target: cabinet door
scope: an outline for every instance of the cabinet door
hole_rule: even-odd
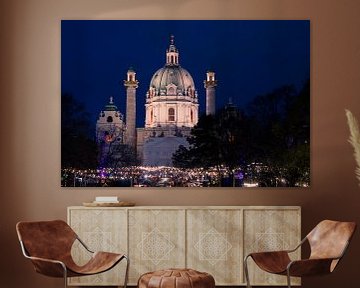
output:
[[[284,250],[295,248],[301,242],[300,219],[300,209],[273,209],[268,209],[244,210],[244,255],[254,252]],[[286,285],[286,277],[267,273],[258,268],[252,259],[248,259],[250,283],[253,285]],[[293,259],[300,259],[301,253],[300,249],[291,255]],[[292,278],[292,284],[297,285],[301,284],[299,278]]]
[[[131,260],[130,279],[129,277],[130,284],[136,284],[140,275],[146,272],[169,268],[185,268],[185,210],[147,209],[135,209],[129,211],[129,255]]]
[[[94,251],[102,251],[119,253],[123,253],[127,254],[127,217],[125,209],[100,209],[69,209],[68,220],[69,224],[89,248]],[[117,266],[106,272],[91,276],[69,278],[69,285],[94,285],[98,286],[109,285],[122,285],[124,280],[126,261],[121,261]],[[85,264],[89,258],[89,254],[77,240],[73,246],[72,253],[73,257],[76,263]]]
[[[187,210],[187,266],[194,269],[207,272],[213,275],[217,285],[238,285],[243,282],[242,277],[242,265],[243,261],[242,246],[242,210],[227,210],[219,209],[213,210],[205,209],[203,210]]]

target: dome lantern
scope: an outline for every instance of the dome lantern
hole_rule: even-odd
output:
[[[178,66],[179,64],[179,53],[174,43],[174,35],[171,35],[170,38],[170,43],[169,47],[166,52],[166,65],[169,66]]]
[[[105,105],[104,111],[118,111],[118,109],[116,105],[115,105],[113,101],[113,97],[111,96],[110,95],[109,102],[107,105]]]

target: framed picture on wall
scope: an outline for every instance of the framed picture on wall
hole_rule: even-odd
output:
[[[304,20],[126,20],[62,20],[61,28],[61,186],[66,187],[125,187],[306,187],[310,185],[310,21]]]

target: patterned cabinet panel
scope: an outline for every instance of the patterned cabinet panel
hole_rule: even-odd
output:
[[[244,255],[254,252],[277,250],[283,250],[295,248],[300,242],[301,235],[300,222],[301,221],[300,208],[288,209],[281,208],[277,209],[271,209],[271,206],[270,209],[266,208],[262,209],[248,209],[244,210]],[[286,277],[272,274],[264,272],[257,267],[251,259],[248,259],[250,281],[252,285],[286,285]],[[300,248],[296,253],[292,253],[291,258],[300,260],[301,254]],[[300,285],[300,281],[299,278],[292,278],[292,284]]]
[[[187,210],[187,266],[196,270],[208,272],[214,276],[217,285],[238,285],[242,283],[242,262],[243,257],[242,248],[242,210],[208,209],[202,210]]]
[[[68,223],[90,249],[94,251],[103,251],[121,253],[127,253],[127,213],[126,209],[92,209],[68,209]],[[69,285],[94,285],[98,286],[111,285],[122,285],[124,280],[125,268],[125,261],[122,261],[110,271],[92,276],[78,277],[69,278]],[[76,241],[73,247],[72,252],[73,258],[77,263],[84,264],[89,258],[89,253]]]
[[[185,268],[185,210],[179,209],[135,209],[133,210],[129,209],[129,256],[131,260],[131,266],[129,280],[129,284],[136,284],[140,275],[146,272],[168,268]]]

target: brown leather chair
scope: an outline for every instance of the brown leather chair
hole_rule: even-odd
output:
[[[289,288],[291,287],[290,276],[299,277],[321,275],[328,274],[334,271],[335,268],[343,256],[348,246],[356,227],[356,223],[352,222],[341,222],[328,220],[324,220],[317,225],[301,242],[297,247],[291,250],[281,251],[275,251],[251,253],[244,258],[244,269],[247,287],[251,287],[248,273],[247,260],[250,256],[258,266],[263,270],[270,273],[282,275],[286,275]],[[310,257],[306,259],[292,261],[288,254],[295,251],[308,240],[311,250]]]
[[[71,277],[86,276],[101,273],[111,269],[123,259],[127,261],[124,284],[124,288],[126,288],[128,276],[129,259],[126,255],[106,252],[93,252],[85,245],[67,223],[61,220],[56,220],[52,221],[28,222],[21,222],[17,223],[16,228],[22,251],[25,257],[30,259],[36,271],[37,272],[47,276],[64,278],[64,284],[67,288],[67,277]],[[71,255],[71,249],[73,244],[77,239],[92,256],[88,262],[82,266],[78,266],[74,261]]]

